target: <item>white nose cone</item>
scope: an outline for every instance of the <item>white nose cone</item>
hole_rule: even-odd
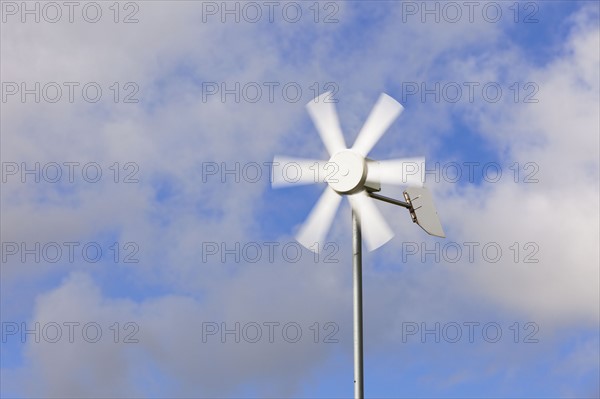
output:
[[[341,194],[347,194],[359,191],[363,187],[367,174],[366,159],[359,154],[351,150],[343,150],[334,154],[325,166],[326,174],[326,180],[332,189]]]

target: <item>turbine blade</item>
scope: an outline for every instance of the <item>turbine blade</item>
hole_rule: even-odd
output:
[[[327,92],[309,102],[306,106],[308,112],[311,117],[330,156],[337,152],[347,148],[344,139],[334,103],[330,102],[326,102],[331,93]]]
[[[400,114],[404,110],[403,106],[391,97],[384,93],[382,93],[373,108],[361,130],[352,148],[353,150],[366,157],[367,155],[392,123]]]
[[[415,186],[422,187],[425,181],[425,157],[415,157],[413,158],[398,159],[379,161],[368,161],[368,167],[367,182],[372,183]]]
[[[394,234],[371,198],[370,199],[364,190],[360,192],[348,196],[350,202],[353,210],[358,216],[368,249],[371,251],[381,246],[390,240]]]
[[[298,242],[311,251],[318,252],[323,245],[326,235],[330,228],[337,210],[341,201],[342,197],[327,185],[327,187],[312,210],[307,219],[296,236]]]
[[[322,161],[309,159],[275,156],[273,162],[271,173],[271,183],[273,188],[311,184],[324,182],[327,175],[325,168],[326,161]]]

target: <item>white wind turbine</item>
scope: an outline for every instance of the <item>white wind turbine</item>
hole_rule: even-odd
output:
[[[364,394],[363,385],[362,332],[362,232],[369,250],[373,250],[388,242],[394,235],[372,199],[376,199],[407,208],[413,221],[418,224],[429,234],[441,237],[445,236],[429,191],[423,187],[425,171],[425,159],[421,157],[381,161],[375,161],[365,158],[388,128],[404,109],[402,105],[386,94],[382,93],[363,126],[353,146],[347,149],[334,104],[324,100],[332,95],[328,91],[307,104],[307,109],[330,156],[329,161],[323,161],[276,156],[273,163],[272,178],[272,187],[280,187],[316,183],[327,183],[325,190],[295,238],[306,248],[318,251],[326,236],[343,196],[347,196],[352,208],[353,232],[354,339],[354,374],[355,398],[362,398]],[[381,183],[410,186],[404,192],[404,202],[377,194]]]

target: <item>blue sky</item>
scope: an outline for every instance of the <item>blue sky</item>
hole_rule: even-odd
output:
[[[472,21],[463,2],[276,2],[271,20],[265,3],[145,1],[120,4],[118,15],[110,2],[98,2],[102,16],[93,24],[94,12],[81,4],[70,23],[64,6],[56,24],[54,10],[39,4],[39,24],[15,2],[2,2],[1,49],[2,264],[1,275],[1,397],[353,397],[350,207],[344,199],[327,237],[328,246],[318,257],[293,239],[323,190],[322,185],[272,189],[268,164],[276,154],[321,160],[329,157],[304,106],[315,96],[332,89],[347,145],[352,144],[379,95],[384,91],[406,107],[368,156],[379,160],[425,155],[428,171],[426,185],[432,193],[448,238],[432,238],[411,223],[404,210],[382,203],[377,205],[396,235],[385,246],[364,254],[365,391],[366,397],[496,398],[597,397],[600,393],[599,280],[599,183],[600,35],[598,2],[476,2]],[[102,98],[92,103],[82,87],[101,87]],[[62,87],[61,100],[49,102],[50,82]],[[57,184],[47,181],[55,162],[63,173]],[[40,101],[21,91],[40,83]],[[402,196],[402,188],[383,186],[383,194]],[[439,8],[439,22],[422,7]],[[73,102],[68,101],[68,82],[75,82]],[[34,329],[38,322],[39,332],[21,337],[22,328]],[[223,9],[239,9],[239,23]],[[97,167],[103,172],[98,182],[92,182]],[[68,323],[77,323],[71,341]]]

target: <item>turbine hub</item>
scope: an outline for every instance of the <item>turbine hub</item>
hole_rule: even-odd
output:
[[[332,189],[341,194],[348,194],[360,191],[363,187],[367,176],[367,168],[365,158],[353,151],[347,149],[335,153],[330,159],[327,168],[327,182]]]

